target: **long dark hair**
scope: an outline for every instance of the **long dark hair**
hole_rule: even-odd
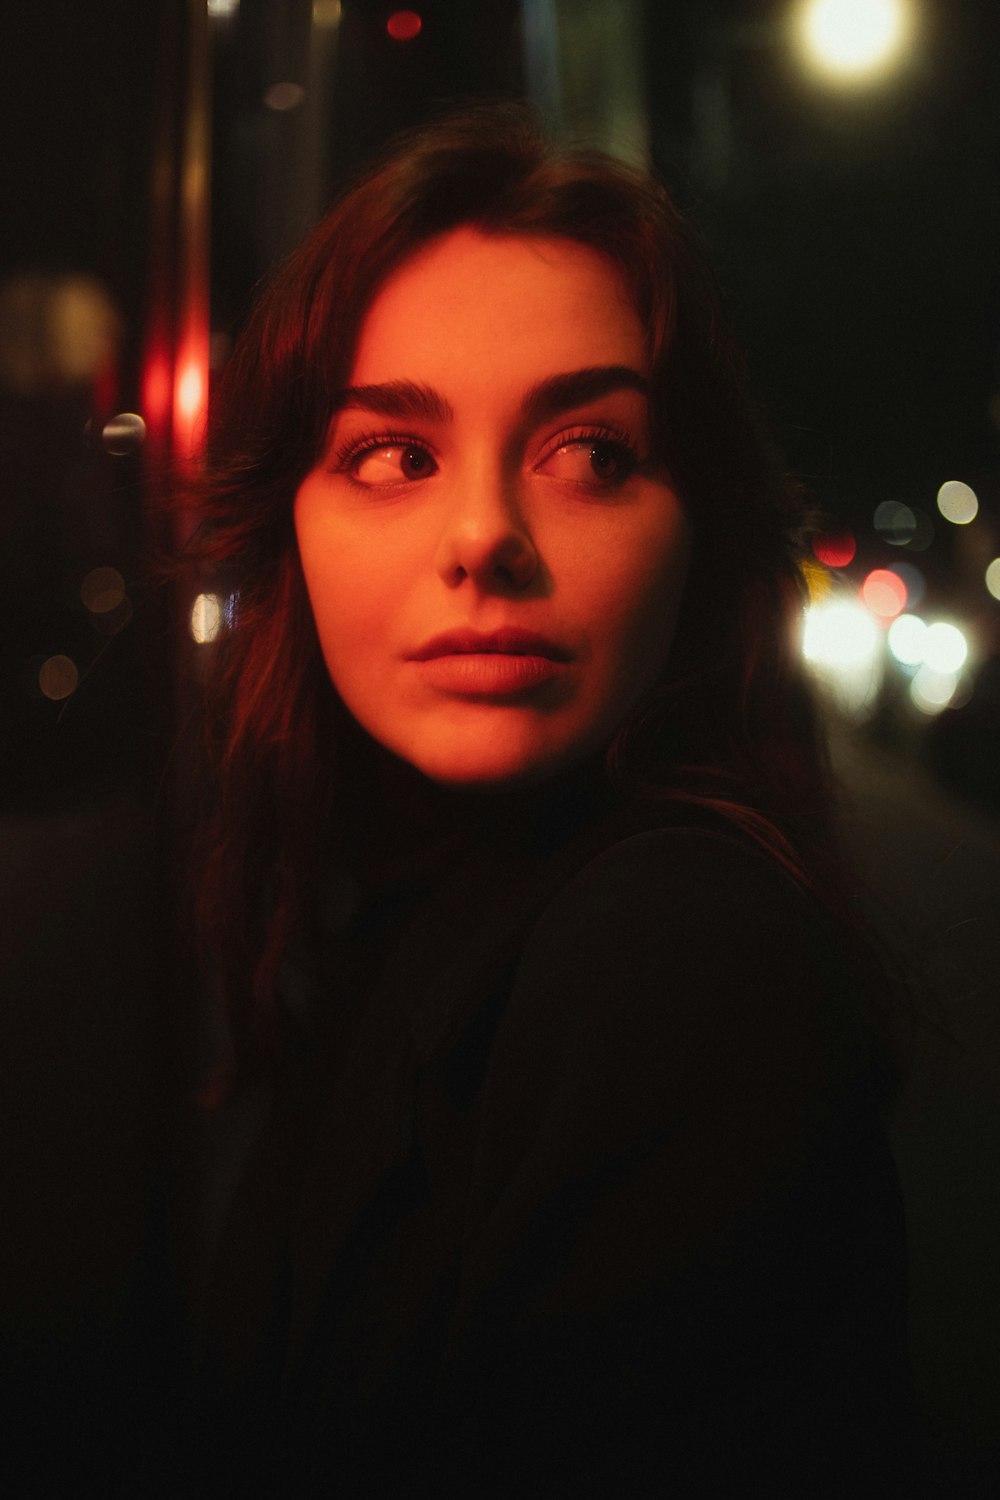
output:
[[[693,233],[661,186],[647,175],[596,151],[552,146],[527,107],[493,106],[464,113],[405,137],[348,189],[299,249],[277,270],[252,312],[226,369],[211,428],[209,469],[200,497],[199,559],[214,566],[236,602],[235,623],[212,651],[209,733],[212,779],[197,859],[201,936],[233,997],[266,1013],[280,951],[316,889],[324,833],[342,778],[337,702],[318,647],[295,543],[292,499],[321,452],[337,393],[345,386],[361,319],[389,272],[431,238],[466,223],[485,232],[565,237],[600,251],[617,266],[650,335],[653,430],[693,528],[693,556],[674,645],[664,678],[623,725],[607,752],[608,775],[623,792],[708,807],[768,849],[805,883],[823,884],[828,781],[790,627],[800,600],[804,511],[758,420],[713,275]]]

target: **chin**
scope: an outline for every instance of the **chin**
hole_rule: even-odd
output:
[[[553,748],[546,752],[536,747],[503,747],[494,743],[478,747],[467,744],[423,755],[405,755],[411,764],[425,776],[439,785],[472,793],[522,789],[538,786],[585,760],[592,749],[590,745]]]
[[[444,787],[476,793],[484,793],[533,787],[558,773],[563,767],[562,762],[554,765],[506,764],[489,760],[482,762],[464,761],[458,764],[436,764],[422,765],[414,763],[427,778]]]

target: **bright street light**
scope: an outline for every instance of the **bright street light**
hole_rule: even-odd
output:
[[[911,30],[911,6],[904,0],[807,0],[801,7],[799,18],[800,40],[806,55],[815,68],[843,82],[862,81],[887,69],[896,58]]]

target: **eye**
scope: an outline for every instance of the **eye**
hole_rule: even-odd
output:
[[[423,479],[436,471],[435,461],[426,450],[413,444],[403,445],[392,444],[369,449],[356,456],[352,465],[354,477],[364,484],[385,484]]]
[[[582,435],[560,443],[538,466],[538,472],[557,479],[591,487],[611,487],[626,480],[636,467],[637,458],[633,450],[621,440],[595,435]]]
[[[437,471],[436,461],[425,447],[410,440],[386,436],[354,445],[336,459],[334,468],[359,484],[372,487],[396,485],[428,478]]]

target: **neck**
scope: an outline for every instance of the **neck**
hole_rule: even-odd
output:
[[[559,844],[585,821],[607,809],[613,799],[602,759],[590,760],[536,786],[485,791],[437,784],[355,729],[349,752],[351,759],[342,784],[352,788],[350,803],[341,810],[341,844],[347,862],[366,885],[429,880],[471,849],[493,846],[544,850]]]

